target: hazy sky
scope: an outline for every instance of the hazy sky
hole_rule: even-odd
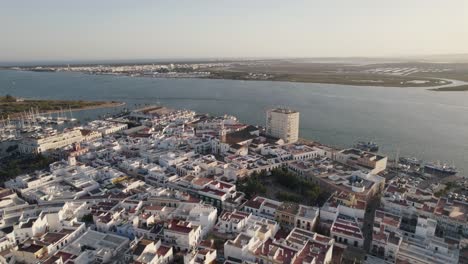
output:
[[[468,53],[468,0],[262,0],[167,0],[163,1],[99,0],[78,0],[74,1],[58,0],[6,0],[0,2],[0,61],[120,59],[249,57],[319,57],[352,56],[388,56],[457,53]]]

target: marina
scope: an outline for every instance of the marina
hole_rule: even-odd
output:
[[[74,119],[71,108],[67,111],[61,110],[56,113],[41,113],[38,108],[34,109],[32,108],[12,119],[8,118],[4,119],[0,119],[0,143],[4,141],[14,141],[19,140],[24,136],[28,136],[32,134],[39,133],[39,134],[44,133],[50,134],[51,133],[56,133],[57,129],[61,130],[78,122],[78,121],[75,117]]]
[[[427,161],[420,160],[414,157],[401,157],[396,165],[398,169],[413,174],[432,177],[434,176],[439,177],[443,177],[452,176],[458,174],[459,170],[453,165],[448,165],[448,163],[442,163],[439,161],[435,162]]]
[[[379,151],[379,147],[376,143],[371,141],[367,142],[363,141],[359,141],[354,147],[361,150],[373,152],[377,152]]]

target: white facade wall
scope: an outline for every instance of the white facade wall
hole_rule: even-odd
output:
[[[189,249],[194,247],[200,242],[201,234],[201,229],[199,225],[196,229],[192,229],[192,231],[188,233],[182,233],[167,229],[164,232],[164,236],[166,240],[170,243],[175,242],[176,245],[182,249]]]
[[[57,149],[83,141],[83,137],[80,130],[73,130],[70,131],[51,136],[40,138],[27,138],[19,142],[18,146],[21,153],[33,154],[37,154],[45,152],[49,150]]]
[[[227,241],[224,245],[224,255],[227,260],[230,257],[243,260],[246,261],[255,262],[256,259],[254,255],[250,253],[249,249],[253,248],[254,245],[260,241],[256,238],[250,238],[249,240],[245,241],[238,241],[241,243],[238,245],[234,245],[231,241]]]
[[[284,140],[285,143],[292,143],[296,142],[299,138],[299,112],[283,109],[275,109],[267,111],[266,130],[267,134]]]
[[[203,207],[199,206],[192,209],[189,214],[191,219],[198,219],[190,222],[194,225],[198,225],[202,227],[201,233],[201,237],[204,238],[213,228],[216,222],[217,218],[217,209],[214,207]]]
[[[335,232],[331,231],[330,236],[333,238],[339,243],[351,246],[355,246],[361,248],[364,246],[364,240],[353,236],[349,236],[344,234],[340,232]]]

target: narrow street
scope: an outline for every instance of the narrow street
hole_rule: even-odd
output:
[[[369,252],[371,244],[372,238],[373,222],[374,224],[375,212],[378,207],[379,207],[380,203],[380,196],[378,195],[374,197],[368,205],[366,211],[364,219],[364,224],[363,229],[362,229],[365,241],[364,242],[364,251]]]

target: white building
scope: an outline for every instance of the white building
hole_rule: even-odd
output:
[[[276,220],[276,211],[282,204],[282,202],[281,202],[263,197],[259,196],[256,196],[243,204],[242,210],[249,213],[272,220]]]
[[[110,262],[112,258],[119,257],[118,255],[125,251],[129,244],[129,239],[127,238],[107,233],[103,233],[91,230],[88,230],[82,235],[62,250],[63,252],[78,256],[74,259],[74,263],[80,264],[83,263],[103,263]]]
[[[266,131],[268,135],[279,138],[284,140],[285,143],[293,143],[297,141],[299,137],[299,112],[288,109],[277,108],[267,111],[266,126]]]
[[[96,120],[91,122],[89,122],[86,127],[90,130],[99,132],[100,133],[104,136],[128,129],[128,125],[126,124],[108,121],[100,120]]]
[[[216,263],[217,252],[215,249],[205,248],[199,248],[201,249],[191,251],[184,255],[184,263],[189,264],[207,264]]]
[[[377,209],[375,213],[371,246],[371,254],[380,258],[393,263],[396,259],[402,240],[402,233],[399,229],[401,222],[401,217]]]
[[[373,153],[351,148],[352,149],[347,149],[337,152],[335,156],[335,160],[341,163],[349,165],[355,168],[362,169],[368,171],[373,174],[377,174],[385,170],[387,166],[388,157],[380,155]]]
[[[235,259],[239,261],[235,263],[296,263],[327,264],[332,262],[333,250],[335,242],[334,239],[309,231],[298,228],[294,228],[286,238],[276,239],[272,237],[262,237],[249,232],[241,233],[233,240],[227,240],[224,246],[224,254],[227,259]],[[235,262],[226,262],[230,264]]]
[[[225,211],[219,218],[219,220],[216,226],[216,231],[220,233],[227,234],[238,233],[242,231],[247,223],[247,222],[251,215],[247,213],[241,212],[235,210],[232,212]]]
[[[180,202],[177,208],[171,207],[164,207],[164,211],[169,211],[174,208],[174,211],[167,214],[167,217],[160,216],[161,214],[160,212],[158,216],[162,219],[169,219],[174,218],[179,219],[183,219],[188,222],[190,222],[192,226],[200,226],[201,230],[201,237],[204,238],[213,228],[217,220],[217,215],[218,209],[212,206],[198,203],[186,203]],[[152,212],[146,208],[149,207],[145,207],[145,212]],[[167,203],[170,204],[170,202]]]
[[[195,248],[200,241],[202,231],[200,226],[196,226],[191,224],[190,222],[186,222],[182,221],[172,220],[164,231],[164,238],[167,243],[174,244],[177,248],[182,249],[188,249]]]
[[[459,249],[455,246],[449,244],[442,238],[435,237],[431,237],[423,238],[416,238],[406,237],[400,246],[397,257],[397,263],[404,263],[427,264],[437,264],[458,263],[459,255]]]
[[[263,243],[261,239],[255,236],[249,235],[245,233],[240,233],[235,239],[231,240],[227,240],[224,245],[224,254],[225,258],[229,259],[230,258],[239,259],[243,261],[249,261],[255,263],[256,259],[254,253],[255,249],[259,248]]]
[[[41,135],[33,136],[25,138],[19,142],[18,146],[20,153],[33,154],[37,154],[71,145],[75,143],[83,141],[83,137],[81,131],[76,129],[56,134],[48,135]]]
[[[173,251],[172,247],[165,246],[161,242],[161,240],[156,240],[140,239],[132,242],[131,245],[131,249],[133,256],[134,263],[155,264],[165,264],[172,263],[173,259]]]
[[[337,242],[345,245],[357,247],[362,248],[364,244],[364,237],[362,232],[355,218],[350,217],[340,214],[335,220],[330,230],[330,236],[334,238]]]

